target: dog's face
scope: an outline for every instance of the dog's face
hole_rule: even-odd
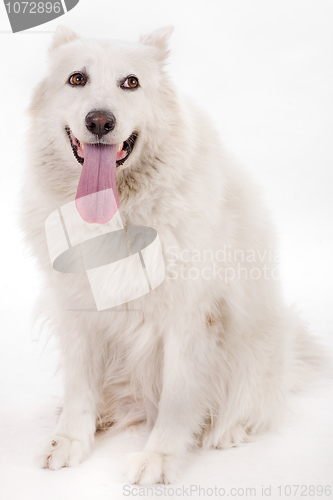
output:
[[[156,107],[157,93],[163,93],[165,82],[165,76],[162,70],[163,60],[167,54],[167,40],[173,29],[165,28],[141,39],[141,43],[133,44],[81,39],[76,34],[64,27],[59,27],[54,37],[50,52],[50,70],[45,84],[50,88],[47,95],[49,112],[52,118],[52,129],[57,129],[68,144],[67,152],[75,157],[80,164],[84,161],[84,144],[98,144],[117,145],[117,167],[125,168],[127,161],[139,150],[140,135],[156,124]]]
[[[104,200],[105,212],[104,217],[97,217],[95,213],[102,202],[98,198],[95,212],[81,216],[88,222],[106,222],[106,204],[119,203],[116,182],[116,174],[134,164],[144,149],[146,156],[152,142],[163,137],[172,119],[168,120],[168,114],[172,106],[170,85],[163,69],[164,62],[168,52],[167,41],[173,29],[164,28],[142,38],[139,43],[124,44],[126,43],[81,39],[74,32],[63,27],[58,27],[49,52],[50,58],[49,74],[36,90],[31,107],[36,126],[47,142],[52,143],[58,159],[57,165],[63,161],[73,170],[82,169],[77,189],[76,198],[85,198],[107,190],[112,194],[111,199]]]

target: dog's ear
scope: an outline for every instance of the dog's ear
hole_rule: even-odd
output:
[[[80,38],[75,32],[68,28],[60,24],[57,28],[55,33],[53,37],[52,43],[49,49],[49,53],[60,46]]]
[[[165,27],[158,29],[151,33],[140,37],[140,42],[145,45],[148,45],[154,47],[158,50],[159,57],[161,60],[165,60],[169,53],[168,44],[168,40],[174,30],[174,26],[165,26]]]

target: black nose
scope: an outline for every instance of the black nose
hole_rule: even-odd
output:
[[[86,124],[86,128],[92,133],[96,135],[100,138],[111,131],[115,128],[116,120],[115,116],[111,113],[104,111],[90,111],[86,116],[85,120]]]

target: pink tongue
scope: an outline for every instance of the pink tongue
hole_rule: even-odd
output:
[[[84,144],[84,162],[75,199],[76,207],[83,220],[89,223],[95,223],[104,224],[111,220],[117,211],[119,204],[118,192],[116,182],[116,167],[117,145],[98,145]]]

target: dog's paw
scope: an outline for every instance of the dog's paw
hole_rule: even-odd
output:
[[[156,452],[148,451],[142,451],[131,456],[128,462],[128,472],[127,476],[130,484],[137,484],[143,486],[149,486],[158,483],[168,484],[175,481],[176,477],[176,472],[179,462],[176,458],[169,455],[160,454]]]
[[[89,453],[89,447],[83,441],[77,440],[71,440],[65,437],[55,435],[44,438],[37,443],[35,454],[36,461],[41,468],[48,468],[52,470],[58,470],[63,467],[69,467],[78,465]]]

